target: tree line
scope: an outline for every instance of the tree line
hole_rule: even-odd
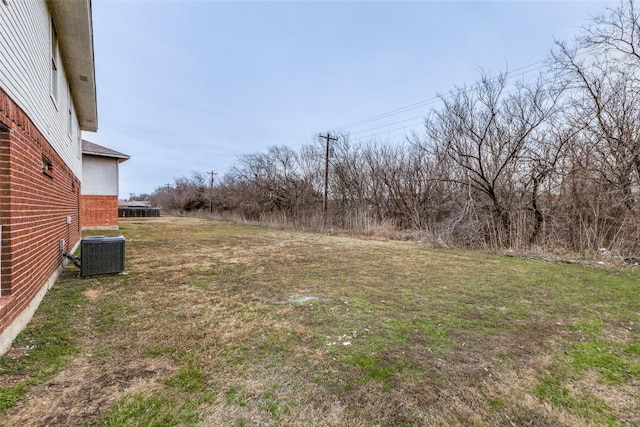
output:
[[[286,146],[271,146],[264,152],[243,155],[226,175],[212,185],[202,172],[176,179],[173,185],[159,188],[150,196],[164,210],[182,212],[208,212],[255,221],[272,222],[303,228],[334,228],[367,234],[381,227],[417,234],[437,244],[491,249],[540,247],[583,252],[605,247],[625,255],[640,250],[640,26],[640,18],[632,1],[627,1],[593,19],[571,43],[557,41],[548,60],[534,81],[516,81],[508,72],[492,75],[483,72],[474,85],[439,95],[441,106],[425,116],[424,129],[398,141],[350,140],[348,133],[336,134],[329,160],[328,203],[324,210],[325,150],[324,140],[294,149]]]

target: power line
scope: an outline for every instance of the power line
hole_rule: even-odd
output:
[[[334,129],[343,130],[373,121],[375,121],[395,115],[408,111],[422,107],[436,102],[440,100],[439,96],[434,96],[434,97],[421,101],[384,113],[365,119],[340,126]]]
[[[350,133],[350,136],[375,130],[383,128],[413,120],[420,119],[418,118],[423,119],[425,115],[418,115],[420,116],[415,116],[410,118],[397,121],[383,125],[378,126],[371,128],[366,129]]]
[[[464,93],[472,90],[478,86],[481,82],[477,82],[471,85],[453,89],[444,94],[435,96],[403,106],[366,118],[352,122],[333,128],[333,132],[346,132],[352,129],[365,124],[378,121],[440,102],[457,94]],[[533,72],[540,71],[548,60],[545,59],[511,70],[499,74],[488,79],[492,81],[504,75],[507,81],[520,77]],[[384,128],[415,119],[425,117],[429,112],[425,112],[419,116],[401,120],[349,133],[355,135]],[[360,140],[416,126],[423,122],[392,129],[384,132],[379,132],[365,136],[356,138],[353,140]],[[312,142],[315,137],[307,137],[293,144],[292,147],[300,146],[306,142]],[[589,51],[579,52],[578,57],[589,53]]]
[[[442,97],[450,97],[452,92],[464,92],[470,90],[479,84],[476,83],[470,86],[465,86],[457,90],[450,91],[446,95],[436,96],[407,105],[367,118],[336,127],[335,130],[344,130],[374,121],[380,120],[392,116],[423,107],[441,101]],[[542,65],[547,61],[543,60],[512,70],[505,73],[508,79],[521,71],[527,70],[521,75],[542,69]],[[499,77],[498,76],[491,78],[491,81]],[[528,69],[535,66],[538,66],[536,68]]]
[[[354,142],[368,139],[372,139],[378,136],[383,135],[388,135],[394,132],[400,131],[401,130],[405,130],[424,124],[424,123],[425,122],[421,121],[415,123],[381,132],[369,134],[359,137],[351,139],[349,140]]]

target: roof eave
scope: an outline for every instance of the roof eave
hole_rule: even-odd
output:
[[[96,132],[98,128],[97,99],[96,90],[92,17],[91,0],[64,1],[60,0],[47,0],[58,35],[60,53],[70,87],[81,130]]]
[[[118,159],[120,163],[129,159],[130,159],[130,156],[122,155],[124,156],[110,154],[102,153],[87,151],[83,151],[82,154],[85,155],[89,155],[99,157],[106,157],[111,158]]]

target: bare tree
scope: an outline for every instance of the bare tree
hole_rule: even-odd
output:
[[[571,239],[573,248],[580,250],[604,246],[616,246],[628,251],[635,247],[640,231],[636,215],[640,206],[639,192],[640,188],[640,80],[638,72],[640,61],[640,17],[632,1],[625,0],[614,8],[609,8],[602,14],[595,18],[573,45],[558,41],[552,55],[554,70],[564,88],[568,102],[565,116],[572,126],[581,130],[571,144],[567,178],[563,191],[571,201],[572,233]]]
[[[607,8],[605,12],[594,18],[590,25],[586,27],[584,33],[578,40],[581,46],[596,49],[603,53],[608,53],[608,60],[612,61],[635,62],[640,61],[640,11],[636,10],[633,0],[623,0],[616,8]]]
[[[479,82],[469,89],[458,89],[449,96],[441,96],[444,106],[442,110],[433,112],[426,122],[427,138],[440,147],[439,151],[449,156],[459,170],[450,178],[455,182],[468,186],[474,191],[469,193],[469,197],[481,197],[491,213],[489,220],[495,234],[495,245],[510,245],[511,217],[514,208],[523,161],[524,148],[536,139],[536,131],[545,121],[554,107],[556,99],[545,90],[541,80],[532,87],[517,83],[512,92],[507,94],[507,74],[501,74],[493,78],[483,73]]]

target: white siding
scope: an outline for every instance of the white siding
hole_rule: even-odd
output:
[[[82,195],[111,196],[118,196],[118,184],[119,180],[118,173],[118,160],[114,158],[85,155],[83,157],[83,175],[84,179],[82,183],[81,191]]]
[[[81,152],[78,142],[80,131],[75,110],[72,105],[73,125],[71,136],[68,131],[68,101],[72,98],[68,95],[69,87],[64,70],[64,65],[59,60],[59,94],[57,104],[51,96],[51,16],[44,0],[11,0],[6,4],[0,1],[0,86],[26,113],[78,178],[82,177]]]

